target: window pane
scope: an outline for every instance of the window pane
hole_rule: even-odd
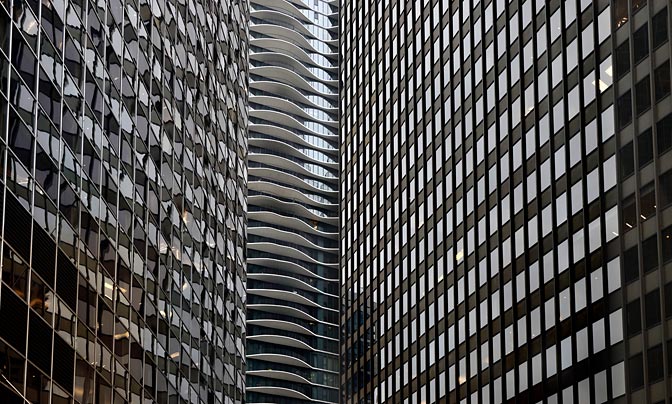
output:
[[[617,104],[617,120],[619,129],[624,127],[629,124],[632,118],[631,93],[632,92],[628,91],[618,99]]]
[[[617,28],[621,26],[628,21],[628,0],[614,0],[613,5],[614,3],[614,22]]]
[[[639,167],[642,168],[653,160],[653,147],[652,132],[650,128],[643,133],[638,136],[638,159]]]
[[[623,256],[624,274],[625,282],[627,283],[633,281],[639,277],[639,259],[637,245],[625,251]]]
[[[642,387],[644,383],[643,358],[641,353],[629,359],[629,372],[630,388],[634,390]]]
[[[661,244],[663,257],[663,261],[666,262],[672,259],[672,225],[661,232],[662,237],[661,238]]]
[[[633,34],[633,44],[637,44],[633,47],[634,63],[636,64],[647,56],[649,52],[648,31],[648,24],[645,24]]]
[[[650,328],[660,323],[661,319],[660,306],[660,293],[658,288],[646,295],[645,300],[645,311],[646,327]]]
[[[659,180],[660,188],[660,196],[662,207],[663,208],[672,203],[672,170],[670,170],[660,176]]]
[[[622,227],[625,232],[637,226],[638,222],[637,215],[637,210],[634,195],[629,197],[624,200],[622,206]]]
[[[627,73],[630,69],[630,59],[629,40],[626,40],[625,42],[617,47],[615,51],[615,69],[616,79],[620,78]]]
[[[628,336],[632,336],[638,334],[641,330],[641,323],[640,306],[639,299],[635,300],[635,301],[628,303],[626,310],[627,318],[627,328]]]
[[[667,7],[653,17],[652,22],[652,46],[654,49],[662,44],[667,41],[668,30],[667,27]]]
[[[646,272],[656,268],[658,264],[657,237],[655,235],[642,242],[642,250],[643,254],[642,259],[643,270]]]
[[[634,158],[633,143],[631,142],[621,148],[619,154],[621,176],[625,178],[629,176],[634,173]]]
[[[655,97],[657,102],[669,94],[671,90],[670,75],[670,69],[669,60],[662,65],[657,68],[654,73],[654,84],[655,88],[654,91]]]
[[[658,151],[659,155],[660,155],[672,147],[672,114],[668,114],[668,115],[659,121],[656,126]]]
[[[663,378],[663,356],[662,345],[659,345],[650,349],[649,348],[647,355],[649,384],[655,382]]]
[[[637,115],[640,115],[651,107],[650,86],[650,80],[649,75],[636,84],[635,91],[635,95],[636,111]]]
[[[654,215],[656,210],[655,191],[654,183],[650,183],[643,187],[640,192],[640,216],[642,220],[646,220],[650,218]]]

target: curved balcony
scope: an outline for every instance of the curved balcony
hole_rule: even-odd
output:
[[[298,369],[293,367],[281,364],[275,363],[272,364],[264,361],[253,361],[252,363],[248,363],[247,369],[248,375],[251,371],[253,373],[257,371],[267,371],[270,369],[279,372],[291,373],[296,377],[303,379],[308,383],[333,387],[338,387],[340,382],[338,374],[333,372],[323,372],[302,368]]]
[[[339,149],[329,141],[334,139],[328,137],[326,138],[318,134],[313,134],[303,131],[268,120],[261,118],[250,116],[250,126],[249,130],[266,134],[271,133],[278,138],[282,137],[288,139],[302,141],[306,144],[305,145],[324,152],[331,152],[336,153]]]
[[[273,377],[267,377],[267,374],[262,375],[258,373],[252,377],[247,385],[247,389],[251,388],[254,392],[258,387],[260,391],[265,391],[271,388],[281,389],[282,393],[286,393],[288,397],[310,399],[319,402],[333,402],[338,401],[339,397],[337,388],[318,386],[303,384],[299,384],[294,381],[285,380]],[[299,396],[295,397],[297,393]]]
[[[249,168],[252,175],[257,176],[267,176],[267,178],[275,180],[279,183],[299,187],[311,192],[323,193],[325,197],[334,197],[338,191],[334,184],[330,184],[322,180],[316,179],[299,172],[304,171],[303,167],[297,166],[288,168],[284,168],[281,164],[277,164],[280,158],[274,159],[271,155],[265,159],[258,159],[252,158],[249,164]],[[326,204],[335,204],[335,201],[330,201],[326,198]],[[273,174],[265,171],[270,170],[274,171]],[[264,161],[264,163],[258,162],[256,160]],[[330,178],[325,180],[333,182]]]
[[[287,240],[292,240],[307,247],[322,249],[326,251],[333,251],[338,252],[338,241],[326,237],[321,233],[305,232],[300,230],[295,227],[287,226],[283,226],[272,220],[266,221],[261,221],[253,219],[248,219],[248,228],[251,235],[257,233],[278,236],[285,236]],[[249,230],[254,229],[254,231]]]
[[[338,282],[338,269],[335,267],[331,268],[323,265],[317,265],[303,260],[285,256],[261,250],[256,250],[251,257],[248,253],[248,264],[265,265],[272,265],[287,271],[308,276],[314,276],[325,280],[329,280],[334,282]]]
[[[251,147],[258,147],[275,151],[275,153],[281,153],[285,155],[291,155],[306,160],[310,160],[315,163],[325,167],[325,169],[338,170],[338,162],[328,154],[316,149],[303,147],[304,145],[274,136],[259,132],[251,131],[249,135],[249,143]]]
[[[338,137],[338,17],[333,2],[292,0],[251,0],[250,83],[248,205],[247,349],[248,379],[247,403],[336,403],[338,399],[339,336],[338,331],[339,312],[338,171],[339,144]]]
[[[266,207],[270,207],[273,211],[277,212],[281,210],[290,215],[316,221],[334,226],[338,225],[338,217],[333,215],[333,212],[327,209],[319,209],[303,203],[299,201],[289,199],[284,196],[279,196],[255,190],[251,190],[248,194],[248,204],[252,198],[255,204],[249,208],[249,211],[258,211],[262,210]],[[256,210],[258,206],[260,210]]]
[[[337,326],[332,326],[312,320],[307,320],[294,316],[285,314],[264,312],[257,310],[250,310],[248,313],[248,324],[258,325],[285,330],[307,335],[318,337],[325,337],[338,338],[338,333]]]
[[[333,324],[338,322],[338,313],[332,310],[325,310],[286,300],[279,300],[275,298],[265,296],[262,294],[251,294],[248,300],[248,307],[251,306],[256,310],[261,311],[278,313],[288,315],[308,321],[314,321],[329,324]]]
[[[284,165],[285,168],[294,167],[298,166],[309,174],[320,177],[325,180],[338,180],[338,176],[333,167],[328,167],[324,164],[318,164],[318,162],[307,162],[306,160],[311,157],[303,153],[284,143],[268,141],[256,141],[254,145],[250,145],[248,152],[250,156],[263,161],[264,158],[280,158],[287,161],[289,165]],[[259,143],[270,146],[271,147],[257,147]]]

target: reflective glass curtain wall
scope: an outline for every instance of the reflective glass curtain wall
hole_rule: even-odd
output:
[[[665,402],[672,396],[669,381],[672,358],[668,319],[672,316],[672,242],[672,103],[670,95],[670,6],[668,1],[624,0],[422,0],[414,1],[343,1],[341,15],[341,284],[342,403],[543,403]]]
[[[318,0],[252,0],[251,4],[250,51],[249,206],[248,246],[247,389],[247,403],[338,403],[338,306],[338,2]]]
[[[0,0],[0,247],[2,274],[0,297],[0,402],[102,403],[142,402],[241,403],[244,390],[246,178],[248,79],[248,5],[245,1],[153,0],[66,1]]]

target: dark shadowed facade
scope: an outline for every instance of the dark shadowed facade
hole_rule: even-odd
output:
[[[144,0],[72,1],[0,0],[0,209],[2,269],[0,304],[0,402],[103,403],[143,402],[242,403],[244,390],[245,268],[248,45],[248,4],[243,1]]]
[[[668,320],[672,315],[672,106],[670,94],[670,6],[668,1],[419,0],[414,2],[344,1],[341,16],[341,307],[342,403],[665,403],[671,398],[672,340]]]

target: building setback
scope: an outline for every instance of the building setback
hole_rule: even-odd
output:
[[[0,396],[3,402],[102,403],[145,402],[242,403],[244,390],[246,180],[248,73],[248,3],[241,1],[149,1],[145,0],[71,1],[1,0],[0,7],[0,206],[2,273],[0,304]]]
[[[338,403],[339,367],[338,200],[338,2],[318,0],[251,0],[250,50],[249,209],[248,246],[247,388],[246,399],[248,403]]]
[[[343,1],[341,19],[341,323],[342,403],[627,403],[664,403],[672,396],[669,382],[672,366],[672,340],[668,320],[672,315],[672,107],[670,92],[670,5],[668,1],[511,0],[422,0],[414,1]]]

